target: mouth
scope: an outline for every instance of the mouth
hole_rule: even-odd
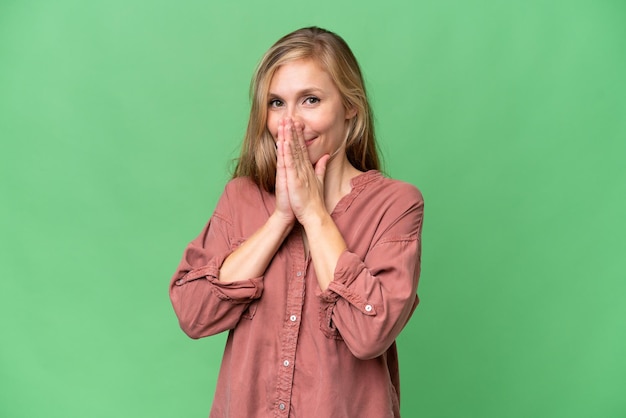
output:
[[[306,140],[305,139],[305,144],[307,147],[315,141],[318,137],[316,135],[316,137]]]

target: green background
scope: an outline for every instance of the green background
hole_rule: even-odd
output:
[[[179,330],[166,290],[183,250],[208,219],[232,167],[247,122],[249,79],[263,52],[282,35],[303,26],[318,25],[336,31],[348,41],[362,64],[373,105],[388,175],[418,185],[426,199],[420,307],[399,339],[403,417],[626,417],[626,207],[626,3],[622,0],[569,1],[505,0],[259,2],[119,0],[0,1],[0,270],[0,416],[9,418],[58,417],[205,417],[209,412],[225,335],[192,342]]]

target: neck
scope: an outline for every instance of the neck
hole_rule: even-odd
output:
[[[345,153],[340,153],[329,160],[327,166],[324,181],[324,196],[327,209],[330,213],[341,199],[351,191],[351,179],[362,173],[351,165],[346,157]]]

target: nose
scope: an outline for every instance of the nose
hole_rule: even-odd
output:
[[[272,119],[277,123],[273,126],[277,127],[279,123],[289,123],[287,122],[296,123],[303,127],[305,123],[302,114],[296,105],[288,104],[284,104],[283,106],[273,109],[275,110],[271,113],[276,117]]]
[[[297,106],[293,105],[291,105],[287,107],[286,115],[284,115],[288,118],[290,118],[294,121],[298,119],[299,112],[298,111]]]

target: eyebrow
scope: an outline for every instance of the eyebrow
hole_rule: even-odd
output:
[[[319,95],[324,91],[320,88],[314,87],[310,87],[297,92],[296,95],[298,97],[306,96],[312,94]],[[270,91],[268,93],[268,97],[281,98],[283,98],[279,95]]]

